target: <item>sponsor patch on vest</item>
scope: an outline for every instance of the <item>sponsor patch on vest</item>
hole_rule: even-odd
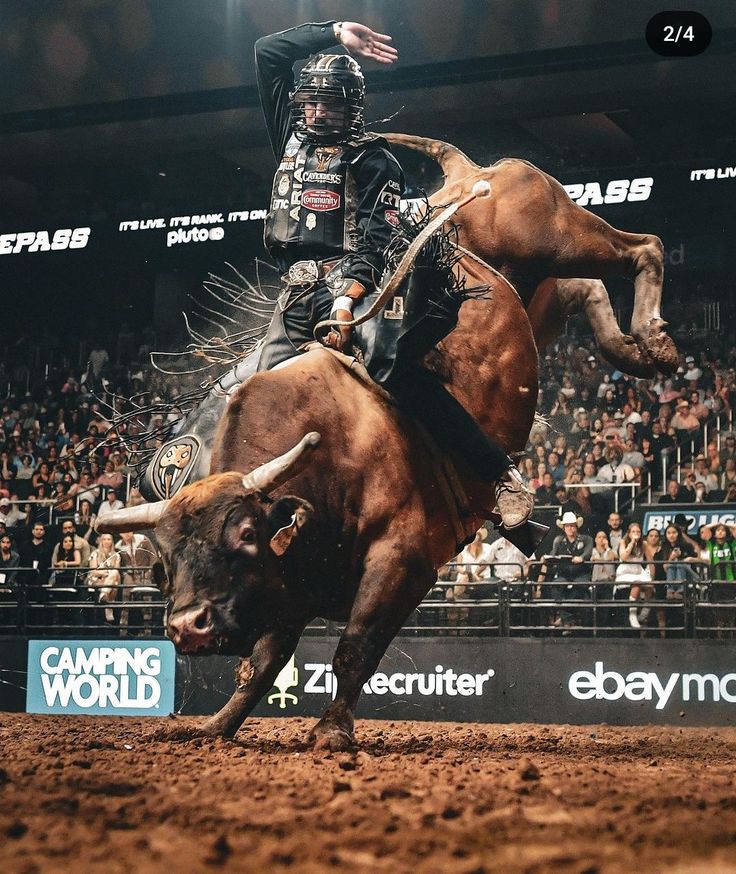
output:
[[[399,222],[399,216],[397,211],[392,209],[387,209],[384,214],[386,221],[394,227],[398,226]]]
[[[282,197],[286,194],[289,189],[290,185],[290,179],[288,175],[283,174],[279,180],[277,190],[279,196]]]
[[[302,204],[307,208],[318,212],[335,210],[340,207],[341,198],[339,194],[325,189],[308,189],[303,192],[302,197]]]
[[[321,172],[309,171],[303,173],[303,182],[314,182],[326,184],[340,184],[342,181],[342,175],[338,173],[327,173]]]

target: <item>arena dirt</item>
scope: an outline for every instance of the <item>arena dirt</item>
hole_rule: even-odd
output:
[[[38,716],[0,713],[0,861],[3,872],[275,872],[546,872],[736,872],[736,729],[633,728],[372,722],[358,722],[359,753],[316,757],[304,744],[310,720],[252,720],[232,742],[197,739],[179,742],[156,740],[161,725],[198,725],[198,719],[156,720]]]

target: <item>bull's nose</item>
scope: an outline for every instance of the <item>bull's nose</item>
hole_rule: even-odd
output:
[[[173,616],[169,620],[167,631],[168,635],[179,650],[183,652],[194,652],[209,645],[214,637],[214,631],[211,613],[208,605],[201,606]]]

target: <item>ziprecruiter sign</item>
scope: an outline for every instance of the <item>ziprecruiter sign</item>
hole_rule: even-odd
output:
[[[171,641],[111,641],[29,640],[28,645],[28,667],[26,711],[33,713],[108,715],[163,716],[170,714],[174,708],[175,668],[175,650]]]

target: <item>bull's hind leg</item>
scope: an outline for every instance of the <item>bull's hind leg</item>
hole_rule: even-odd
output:
[[[661,240],[654,235],[626,233],[615,228],[568,200],[558,222],[560,237],[550,270],[554,276],[602,278],[613,275],[628,274],[634,277],[635,293],[631,332],[644,357],[657,367],[668,372],[677,366],[677,350],[672,340],[664,330],[665,324],[660,313],[663,278],[663,248]]]
[[[393,544],[375,544],[365,563],[365,572],[346,627],[337,647],[333,662],[333,672],[337,681],[337,695],[309,735],[316,748],[334,751],[347,750],[354,747],[354,712],[364,683],[371,677],[390,643],[431,586],[435,576],[433,569],[423,560],[406,560]]]
[[[607,290],[601,280],[581,279],[556,280],[556,296],[559,310],[566,316],[578,312],[584,312],[588,318],[600,349],[607,361],[624,372],[639,377],[647,377],[653,375],[654,370],[649,358],[643,355],[633,336],[622,333],[610,302]],[[535,318],[539,321],[542,333],[549,330],[549,320],[535,313]],[[529,307],[530,321],[537,297],[536,293]]]

